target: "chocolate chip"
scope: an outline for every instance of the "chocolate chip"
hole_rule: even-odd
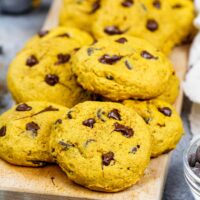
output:
[[[70,119],[72,119],[73,118],[71,114],[73,111],[69,111],[67,114],[67,118]]]
[[[102,111],[102,109],[98,109],[97,114],[98,119],[99,119],[103,122],[107,121],[105,119],[104,120],[102,116],[106,114],[104,113],[106,112]]]
[[[108,118],[113,118],[113,119],[121,121],[121,116],[119,112],[119,110],[115,109],[111,110],[108,114]]]
[[[148,123],[152,120],[150,119],[152,118],[144,117],[143,118],[146,124],[150,124]]]
[[[198,162],[196,162],[195,165],[195,167],[200,169],[200,163]]]
[[[67,142],[60,141],[59,144],[60,145],[63,147],[63,150],[67,150],[72,147],[74,147],[74,144],[73,144],[69,142],[65,143]]]
[[[71,58],[70,54],[61,54],[63,53],[57,55],[58,60],[55,64],[57,65],[67,63],[70,59]]]
[[[36,136],[39,129],[40,129],[39,125],[34,122],[29,122],[31,123],[26,124],[26,130],[28,131],[32,131],[35,135],[33,136]]]
[[[115,127],[114,131],[121,132],[123,136],[127,137],[128,138],[132,137],[134,134],[134,132],[132,128],[125,126],[116,122],[115,124],[114,122],[114,127]]]
[[[125,61],[125,67],[126,65],[127,69],[132,70],[132,67],[128,60]]]
[[[75,53],[76,52],[80,50],[80,48],[74,48]]]
[[[49,31],[47,30],[42,30],[38,32],[38,36],[41,37],[43,37],[49,33]]]
[[[70,38],[70,35],[67,33],[62,34],[58,35],[58,37],[65,37]]]
[[[150,19],[147,21],[146,28],[152,32],[156,31],[158,28],[159,27],[157,22],[153,19]]]
[[[160,9],[161,8],[161,4],[160,0],[154,0],[153,5],[155,8]]]
[[[195,167],[196,159],[196,154],[194,153],[190,155],[188,159],[189,166],[191,167]]]
[[[196,159],[199,163],[200,161],[200,147],[198,147],[196,151]]]
[[[136,147],[134,147],[132,148],[130,153],[136,154],[135,153],[137,152],[138,148]]]
[[[23,103],[24,104],[20,104],[16,107],[16,111],[20,111],[18,112],[24,111],[28,111],[32,110],[32,107],[28,106],[27,104]]]
[[[92,9],[90,13],[92,14],[96,12],[101,6],[100,4],[100,0],[96,0],[92,5]]]
[[[90,47],[92,48],[88,48],[87,51],[88,56],[91,56],[94,52],[94,48]]]
[[[109,26],[105,28],[104,31],[106,34],[111,35],[117,35],[125,33],[123,32],[125,31],[121,31],[117,26]]]
[[[178,9],[182,8],[182,5],[180,4],[176,4],[171,7],[174,9]]]
[[[108,75],[105,77],[109,80],[114,80],[113,76],[109,75]]]
[[[59,81],[59,77],[57,75],[51,74],[49,74],[45,76],[45,81],[48,85],[52,86],[56,85]]]
[[[111,65],[114,64],[123,58],[123,56],[119,56],[115,55],[111,56],[107,54],[104,54],[100,59],[99,57],[99,62],[104,63],[102,64],[107,64]]]
[[[157,110],[166,116],[170,117],[172,114],[172,110],[170,108],[166,107],[161,107],[163,108],[157,108],[159,109]]]
[[[129,41],[124,37],[123,37],[121,38],[120,38],[116,40],[115,41],[115,42],[123,44]]]
[[[62,124],[62,120],[60,119],[59,119],[54,123],[57,124]]]
[[[127,7],[131,7],[133,4],[134,3],[133,0],[124,0],[121,4],[122,6]]]
[[[114,160],[114,153],[110,151],[110,152],[107,153],[102,155],[102,165],[107,166],[109,166],[112,160]]]
[[[95,119],[91,118],[90,118],[86,120],[81,123],[85,126],[89,126],[87,127],[93,128],[95,123],[96,123]]]
[[[145,51],[145,50],[141,52],[141,56],[146,59],[158,59],[158,57],[155,57],[147,51]]]
[[[6,128],[7,130],[6,126],[2,126],[4,127],[1,127],[0,132],[0,137],[4,137],[6,134]]]
[[[34,55],[31,55],[26,61],[26,65],[30,67],[34,67],[33,66],[38,64],[39,63],[37,59]]]

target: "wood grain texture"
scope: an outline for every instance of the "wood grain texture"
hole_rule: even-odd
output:
[[[0,195],[1,199],[9,200],[13,199],[18,200],[26,199],[49,200],[84,200],[91,199],[100,200],[104,199],[111,200],[159,200],[161,199],[170,158],[170,154],[166,154],[152,160],[148,168],[145,173],[145,176],[141,179],[139,183],[127,190],[117,193],[110,194],[98,192],[94,192],[77,185],[68,180],[65,174],[56,166],[50,166],[43,168],[36,168],[38,169],[20,167],[14,166],[0,160]],[[170,57],[174,65],[180,80],[183,80],[187,65],[188,52],[188,48],[187,46],[175,48]],[[43,28],[44,29],[49,29],[57,26],[59,9],[61,5],[61,0],[54,0],[53,4]],[[180,113],[182,105],[183,96],[182,89],[176,103],[176,110]]]

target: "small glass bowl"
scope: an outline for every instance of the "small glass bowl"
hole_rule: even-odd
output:
[[[200,138],[193,140],[192,141],[188,149],[185,151],[183,160],[184,166],[184,173],[185,179],[195,199],[196,200],[200,200],[200,177],[197,176],[192,170],[189,165],[188,160],[188,159],[191,154],[196,152],[196,150],[200,145]]]

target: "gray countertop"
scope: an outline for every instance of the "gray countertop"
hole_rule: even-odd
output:
[[[49,0],[45,0],[42,5],[39,9],[23,15],[17,16],[0,15],[0,44],[3,48],[3,53],[0,57],[0,112],[2,112],[8,108],[11,105],[10,96],[6,88],[6,75],[7,67],[10,62],[15,55],[22,47],[26,40],[39,31],[43,23],[49,7]],[[185,130],[186,134],[182,139],[177,148],[173,153],[168,174],[163,197],[163,200],[194,200],[188,188],[184,179],[183,172],[183,162],[182,164],[183,151],[187,148],[191,136],[189,128],[188,115],[190,110],[191,104],[185,97],[182,114],[182,118],[184,122]]]

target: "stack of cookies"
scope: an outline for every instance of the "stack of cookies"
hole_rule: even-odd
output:
[[[154,1],[146,0],[127,0],[77,1],[64,0],[60,20],[62,24],[67,23],[67,27],[58,27],[52,30],[39,32],[37,36],[33,37],[18,54],[11,64],[8,73],[8,84],[11,94],[18,104],[0,116],[0,157],[11,164],[32,167],[40,167],[52,163],[57,163],[66,174],[69,179],[92,190],[108,192],[115,192],[123,190],[138,182],[142,177],[151,159],[169,151],[175,148],[183,133],[183,126],[179,116],[171,104],[175,102],[179,89],[179,81],[171,63],[162,50],[166,53],[176,44],[184,39],[186,34],[190,34],[192,29],[191,22],[193,17],[192,6],[190,0],[180,1],[158,0]],[[174,17],[188,16],[180,21],[176,19],[176,24],[171,18],[172,12]],[[141,26],[147,19],[146,30]],[[114,12],[109,12],[111,7]],[[93,32],[93,37],[89,34]],[[159,20],[156,24],[155,19]]]

